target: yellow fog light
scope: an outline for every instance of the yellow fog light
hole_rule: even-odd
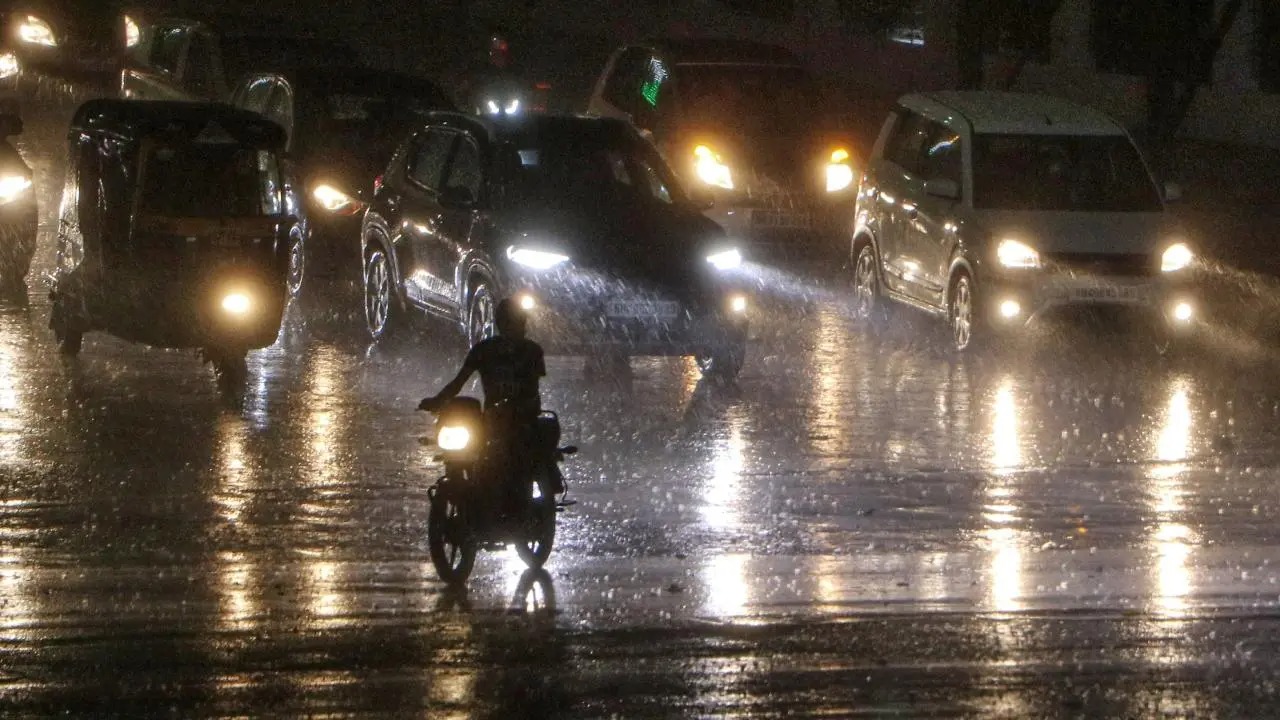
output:
[[[437,441],[438,446],[443,450],[448,451],[460,451],[466,449],[470,442],[470,432],[465,426],[442,426],[438,434]]]
[[[1022,310],[1020,304],[1014,300],[1006,300],[1001,303],[999,310],[1002,317],[1006,319],[1013,319],[1020,315]]]
[[[732,295],[729,302],[729,304],[731,311],[736,314],[742,314],[746,312],[748,308],[748,301],[745,295],[739,295]]]
[[[237,315],[244,315],[251,309],[251,299],[245,294],[237,292],[225,294],[221,302],[221,306],[224,311],[230,314]]]
[[[1192,320],[1195,314],[1194,307],[1188,302],[1179,302],[1173,308],[1172,315],[1175,320],[1181,323],[1186,323]]]

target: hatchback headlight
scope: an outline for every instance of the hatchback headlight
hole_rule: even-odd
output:
[[[471,433],[467,427],[459,425],[445,425],[440,428],[437,438],[437,444],[442,450],[455,452],[467,449],[471,441]]]
[[[0,177],[0,205],[8,204],[13,202],[24,196],[32,186],[32,182],[30,178],[22,175],[6,175]]]
[[[736,248],[726,250],[717,252],[707,256],[706,261],[718,270],[730,270],[741,266],[743,259],[740,251]]]
[[[512,246],[507,249],[507,257],[517,264],[537,270],[545,270],[553,268],[569,261],[569,257],[562,254],[516,246]]]
[[[1001,265],[1007,268],[1035,269],[1040,267],[1041,262],[1039,253],[1028,245],[1020,241],[1011,239],[1005,239],[1000,242],[997,249],[997,257]]]
[[[847,150],[838,149],[832,152],[829,162],[826,167],[826,192],[831,193],[838,192],[846,189],[852,185],[854,180],[854,170],[849,163],[850,155]]]
[[[731,170],[723,161],[719,155],[706,145],[697,145],[694,150],[694,167],[697,177],[705,184],[730,190],[734,188]]]
[[[1186,244],[1179,242],[1168,247],[1164,252],[1162,256],[1161,268],[1163,272],[1175,272],[1186,268],[1194,261],[1194,253]]]
[[[31,15],[27,15],[17,28],[18,39],[25,43],[50,47],[56,47],[57,43],[51,26],[46,21]]]

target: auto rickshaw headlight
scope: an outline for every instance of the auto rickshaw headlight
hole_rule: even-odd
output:
[[[445,425],[440,428],[437,438],[437,443],[441,450],[455,452],[465,450],[469,446],[471,439],[471,433],[467,427],[460,425]]]
[[[0,53],[0,80],[12,78],[20,72],[20,63],[16,55],[11,52]]]
[[[0,175],[0,205],[8,204],[13,202],[24,196],[32,186],[31,178],[21,175]]]
[[[25,43],[50,47],[57,47],[57,42],[52,29],[48,22],[32,15],[28,15],[18,24],[17,31],[18,39]]]
[[[240,292],[231,292],[224,295],[221,301],[221,306],[224,311],[229,314],[238,316],[242,316],[248,313],[252,306],[252,302],[250,298],[247,294]]]

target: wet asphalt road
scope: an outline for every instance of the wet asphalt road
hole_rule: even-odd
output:
[[[723,716],[1260,717],[1273,715],[1280,654],[1278,436],[1280,347],[1263,322],[1211,325],[1198,351],[1162,359],[1143,338],[1086,326],[1056,330],[1005,352],[956,361],[940,348],[931,325],[901,317],[880,335],[852,327],[839,286],[781,270],[766,271],[748,367],[735,388],[704,384],[688,360],[636,359],[629,377],[592,377],[575,358],[552,358],[543,395],[582,452],[566,468],[576,506],[564,516],[547,574],[526,573],[514,553],[482,555],[466,594],[448,592],[434,577],[425,549],[426,489],[439,469],[418,439],[430,431],[415,403],[450,376],[464,349],[452,329],[429,321],[380,347],[367,345],[352,284],[342,277],[316,281],[292,308],[278,345],[252,355],[244,392],[223,394],[193,353],[153,350],[91,335],[79,360],[63,361],[53,347],[41,274],[49,267],[66,107],[29,108],[24,150],[39,169],[45,224],[29,303],[0,310],[0,716],[178,716],[674,717]],[[1251,276],[1240,293],[1274,305],[1269,279]]]

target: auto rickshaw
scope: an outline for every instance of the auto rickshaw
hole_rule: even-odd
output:
[[[160,347],[199,349],[222,378],[243,376],[247,351],[268,346],[277,339],[287,299],[286,282],[297,220],[285,213],[280,161],[285,145],[284,130],[259,115],[220,104],[152,102],[101,99],[80,106],[69,130],[69,157],[57,244],[50,326],[64,355],[78,354],[84,333],[99,330],[129,341]]]

